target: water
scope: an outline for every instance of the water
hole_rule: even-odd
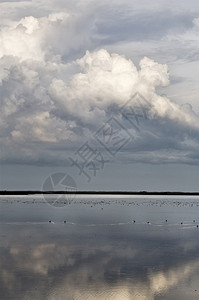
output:
[[[0,198],[0,299],[5,300],[93,300],[112,299],[116,300],[139,299],[173,299],[178,300],[199,299],[199,227],[199,197],[144,197],[132,196],[126,197],[118,196],[78,196],[71,202],[62,197],[59,202],[63,207],[54,207],[46,203],[41,195],[31,196],[5,196]],[[48,202],[53,204],[56,196],[49,196]]]

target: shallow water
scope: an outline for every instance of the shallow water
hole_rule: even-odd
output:
[[[74,199],[67,199],[62,196],[57,203],[55,196],[49,196],[46,202],[40,194],[31,196],[5,196],[0,198],[0,299],[7,300],[85,300],[112,299],[116,300],[139,299],[178,299],[199,299],[199,227],[199,197],[150,197],[132,196],[126,197],[118,196],[84,196],[79,195]],[[55,203],[62,207],[54,207]]]

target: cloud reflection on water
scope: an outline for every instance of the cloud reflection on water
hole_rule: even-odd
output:
[[[19,299],[55,300],[114,299],[126,300],[131,299],[167,299],[170,292],[176,299],[180,299],[174,290],[180,286],[186,296],[190,299],[196,299],[197,293],[189,284],[194,281],[199,270],[199,245],[196,240],[197,232],[173,230],[168,232],[150,227],[145,228],[139,225],[133,227],[129,225],[110,227],[86,227],[67,225],[68,226],[58,225],[53,227],[48,225],[30,226],[28,231],[27,226],[22,225],[19,227],[5,224],[4,231],[5,238],[1,237],[0,260],[0,292],[4,300]],[[13,235],[15,238],[13,243]]]

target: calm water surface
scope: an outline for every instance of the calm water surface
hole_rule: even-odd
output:
[[[47,204],[41,196],[33,196],[0,197],[0,300],[101,300],[112,299],[116,300],[139,299],[163,299],[176,300],[199,299],[199,227],[199,197],[160,197],[84,196],[78,195],[73,201],[69,202],[63,197],[59,199],[61,207],[55,207],[49,204],[55,203],[55,196],[50,196]]]

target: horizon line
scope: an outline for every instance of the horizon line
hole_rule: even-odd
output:
[[[71,190],[59,190],[55,191],[47,190],[49,191],[35,190],[0,190],[0,195],[10,195],[14,194],[18,195],[35,194],[102,194],[127,195],[194,195],[199,196],[199,192],[195,192],[169,191],[133,191],[113,190],[76,190],[72,187]]]

